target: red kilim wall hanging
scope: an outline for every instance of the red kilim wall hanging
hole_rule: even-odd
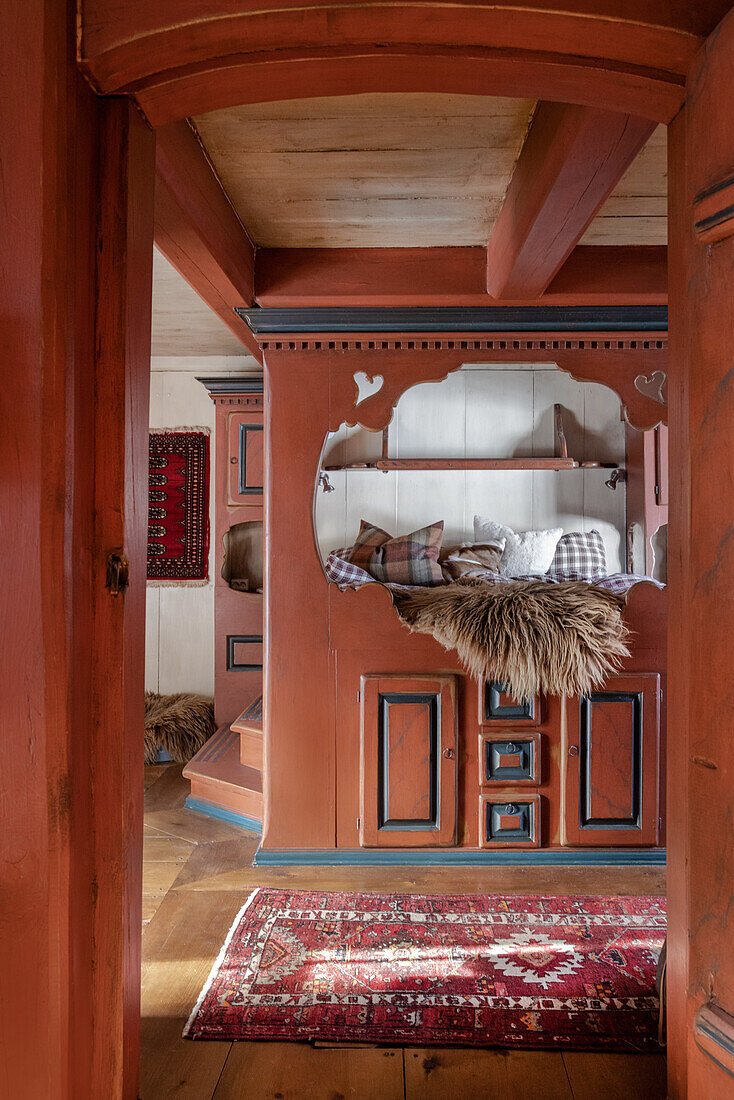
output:
[[[149,439],[149,490],[147,579],[154,584],[205,584],[208,578],[209,520],[209,437],[205,431],[163,431],[151,431]]]

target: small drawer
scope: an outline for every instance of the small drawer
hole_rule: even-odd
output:
[[[508,691],[508,685],[495,681],[484,681],[480,684],[479,697],[479,724],[484,725],[499,722],[515,724],[519,723],[531,726],[538,726],[541,722],[541,706],[539,696],[535,696],[529,703],[518,703]]]
[[[524,785],[537,786],[541,781],[541,732],[507,731],[497,732],[484,730],[479,734],[479,786],[493,786],[500,783],[513,786]]]
[[[541,795],[514,797],[510,794],[498,795],[481,794],[479,801],[479,844],[480,848],[529,847],[539,847],[541,832]]]

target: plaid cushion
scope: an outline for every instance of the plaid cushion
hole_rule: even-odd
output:
[[[594,580],[594,586],[604,588],[616,594],[625,594],[636,584],[640,582],[646,582],[651,583],[660,589],[665,589],[664,584],[650,577],[640,575],[616,573],[605,576]]]
[[[367,569],[376,551],[380,549],[391,537],[387,532],[372,524],[368,523],[362,519],[359,533],[350,551],[347,552],[347,560],[354,564]]]
[[[595,529],[587,533],[573,532],[563,535],[558,542],[548,574],[549,578],[557,580],[588,580],[606,576],[607,567],[604,543],[600,532]]]
[[[359,534],[349,555],[349,562],[366,570],[374,579],[387,584],[414,585],[439,585],[444,583],[442,571],[438,562],[444,526],[443,520],[413,532],[392,538],[386,532],[362,520]]]
[[[367,569],[375,579],[387,583],[406,585],[440,585],[444,583],[442,569],[438,562],[443,534],[444,525],[443,520],[423,528],[386,541],[375,551]]]
[[[373,577],[362,568],[348,560],[351,548],[333,550],[329,555],[324,567],[325,574],[329,582],[337,584],[340,588],[359,587],[367,583],[375,583]]]

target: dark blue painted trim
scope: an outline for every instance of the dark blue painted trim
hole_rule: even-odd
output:
[[[318,866],[385,865],[424,866],[513,866],[517,865],[556,866],[665,866],[666,857],[665,850],[636,849],[627,851],[618,849],[512,850],[443,849],[412,851],[389,849],[280,849],[264,850],[260,847],[253,860],[256,865],[282,866],[295,865]]]
[[[239,814],[203,800],[188,796],[184,805],[188,809],[206,816],[229,823],[262,836],[262,823],[245,815]]]
[[[634,306],[619,306],[427,307],[235,307],[235,311],[249,326],[255,334],[377,332],[473,332],[480,333],[503,332],[667,332],[667,307],[654,305]]]
[[[210,394],[216,394],[263,393],[264,388],[263,381],[263,374],[234,377],[230,376],[216,377],[210,376],[196,377],[196,381],[202,384]]]

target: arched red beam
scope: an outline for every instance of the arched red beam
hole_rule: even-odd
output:
[[[270,50],[275,42],[279,48],[370,47],[375,45],[490,46],[498,50],[544,52],[683,74],[708,24],[705,18],[684,21],[675,15],[646,12],[653,4],[640,2],[635,13],[609,15],[595,10],[600,4],[579,3],[575,12],[522,7],[513,4],[489,5],[471,0],[449,5],[428,1],[416,4],[375,2],[361,3],[344,0],[311,6],[294,0],[280,0],[276,5],[214,2],[188,3],[178,0],[158,0],[154,4],[133,0],[113,16],[111,0],[86,0],[83,6],[82,57],[103,92],[119,91],[135,82],[188,65],[200,65],[232,53],[255,55]]]
[[[365,91],[447,91],[544,97],[606,107],[667,122],[681,105],[683,77],[703,38],[728,6],[721,0],[695,4],[662,4],[656,0],[612,4],[597,0],[566,0],[567,11],[507,4],[489,6],[469,0],[451,6],[435,3],[337,3],[310,8],[291,0],[279,0],[277,10],[268,10],[266,0],[254,10],[237,0],[128,0],[121,13],[117,0],[84,0],[80,36],[80,61],[100,93],[134,91],[140,103],[145,102],[157,124],[237,103]]]
[[[574,59],[524,54],[499,54],[494,50],[419,49],[409,52],[387,48],[369,54],[329,50],[296,57],[275,53],[254,63],[235,56],[202,69],[179,70],[153,83],[133,85],[130,90],[153,127],[225,107],[249,103],[376,92],[431,92],[549,99],[591,106],[603,104],[612,109],[666,123],[679,111],[683,94],[683,82],[669,80],[668,75],[589,66]]]

